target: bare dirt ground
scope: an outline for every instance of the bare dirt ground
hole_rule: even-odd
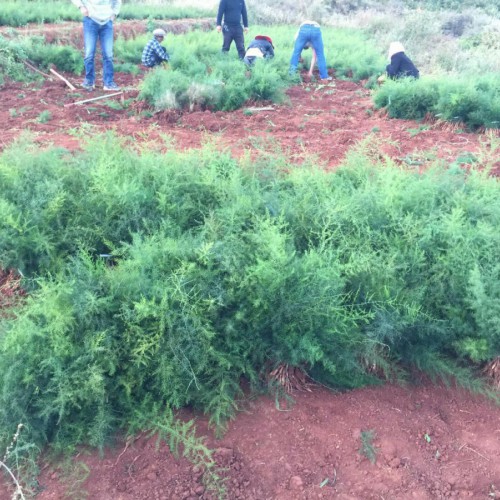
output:
[[[500,409],[489,401],[455,389],[446,389],[425,383],[418,387],[381,386],[340,394],[318,386],[310,392],[295,392],[291,408],[278,406],[273,398],[261,397],[242,402],[242,410],[221,440],[216,440],[204,416],[182,412],[182,418],[196,418],[199,435],[207,435],[207,445],[216,451],[217,462],[222,468],[228,499],[277,500],[322,498],[389,500],[459,498],[487,499],[500,498]],[[196,148],[209,139],[237,155],[262,150],[284,149],[296,164],[314,155],[328,168],[337,167],[351,147],[369,138],[368,152],[376,158],[390,157],[404,168],[422,169],[436,158],[466,164],[475,156],[490,157],[493,175],[500,175],[500,157],[490,149],[500,136],[499,131],[474,135],[449,124],[388,119],[385,114],[373,108],[369,92],[362,84],[337,80],[326,86],[308,82],[288,90],[286,103],[263,111],[212,112],[208,111],[147,113],[145,106],[134,101],[143,75],[134,76],[118,74],[116,80],[125,88],[123,109],[113,109],[106,100],[85,105],[65,106],[79,100],[104,94],[99,90],[92,94],[71,91],[57,78],[28,86],[12,82],[0,88],[0,149],[4,149],[28,129],[34,133],[37,143],[79,150],[84,127],[97,131],[113,130],[134,142],[159,149],[175,146],[180,149]],[[102,500],[210,499],[202,483],[202,473],[184,459],[175,460],[164,443],[156,449],[155,438],[142,436],[128,445],[119,438],[114,447],[107,450],[102,460],[95,451],[81,450],[72,470],[85,470],[78,463],[86,464],[90,475],[68,473],[52,463],[41,463],[39,500],[83,498]],[[6,483],[0,486],[0,499],[11,498]],[[40,113],[48,111],[51,117],[42,124]],[[70,75],[64,75],[76,85],[78,81]]]
[[[143,73],[136,76],[117,74],[115,79],[124,89],[124,109],[114,109],[121,96],[80,105],[70,105],[74,102],[106,94],[98,89],[93,93],[73,92],[61,81],[54,78],[29,86],[17,83],[9,83],[0,88],[0,148],[4,148],[27,129],[34,132],[38,142],[77,150],[81,145],[78,132],[82,125],[98,131],[114,130],[119,134],[132,138],[134,142],[162,144],[161,136],[170,136],[169,147],[174,143],[179,149],[196,148],[208,139],[214,140],[237,155],[250,151],[281,149],[297,164],[315,154],[327,167],[334,167],[342,161],[347,151],[369,137],[371,145],[370,152],[376,157],[388,156],[404,167],[420,169],[438,157],[450,162],[469,163],[473,157],[486,156],[493,159],[493,175],[500,172],[499,152],[491,153],[492,143],[498,142],[499,130],[483,133],[466,133],[458,125],[436,122],[418,123],[413,121],[389,119],[383,112],[374,109],[369,90],[360,83],[336,80],[327,85],[304,83],[288,90],[286,101],[281,105],[273,105],[271,110],[249,112],[242,109],[232,112],[213,112],[194,108],[193,112],[183,113],[175,110],[153,114],[147,110],[144,104],[134,101],[138,94]],[[65,75],[76,87],[80,81],[73,76]],[[49,113],[49,120],[41,120],[41,112]],[[260,102],[252,107],[267,107]]]

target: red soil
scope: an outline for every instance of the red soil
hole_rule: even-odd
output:
[[[287,91],[287,103],[272,106],[273,110],[224,112],[196,111],[183,114],[177,111],[162,112],[146,117],[139,112],[145,105],[129,101],[137,97],[142,74],[136,77],[118,73],[117,82],[124,87],[124,99],[128,109],[118,110],[110,108],[107,99],[81,105],[64,107],[74,102],[105,94],[99,90],[90,94],[82,91],[72,92],[58,79],[45,80],[36,87],[11,82],[0,89],[0,148],[4,148],[25,130],[35,131],[37,141],[77,150],[80,144],[76,133],[82,124],[89,124],[97,131],[112,129],[141,143],[158,140],[161,135],[169,134],[179,149],[198,147],[207,139],[214,140],[237,155],[276,148],[286,151],[293,161],[298,163],[314,154],[329,168],[340,164],[348,150],[365,139],[370,139],[366,150],[375,158],[389,157],[406,168],[422,168],[438,157],[448,162],[459,161],[472,155],[491,159],[494,174],[500,172],[499,154],[491,149],[500,134],[498,130],[480,134],[463,132],[457,125],[439,122],[418,123],[413,121],[389,119],[383,112],[374,109],[368,90],[358,83],[336,80],[326,86],[305,83]],[[43,111],[49,111],[51,119],[41,124],[38,118]],[[76,87],[79,82],[73,77],[66,75]]]
[[[295,405],[288,409],[276,405],[274,399],[263,397],[242,402],[242,410],[221,440],[215,440],[204,416],[196,416],[199,435],[207,435],[207,445],[216,451],[217,463],[223,467],[228,499],[380,499],[500,498],[500,410],[493,403],[455,389],[448,390],[426,384],[418,388],[387,385],[339,394],[320,387],[294,394]],[[493,172],[499,174],[500,160],[490,149],[499,136],[498,131],[487,134],[464,133],[453,126],[440,123],[421,123],[390,119],[373,108],[368,90],[356,83],[334,80],[331,85],[302,84],[288,91],[288,102],[269,110],[249,113],[196,111],[191,113],[166,112],[147,117],[140,115],[141,105],[134,103],[124,110],[111,109],[103,100],[80,106],[64,106],[78,100],[102,94],[73,93],[55,78],[36,87],[10,83],[0,89],[0,149],[5,148],[26,129],[33,131],[39,144],[52,144],[74,150],[81,146],[77,130],[85,123],[98,131],[113,130],[145,146],[159,148],[172,147],[160,138],[167,133],[181,150],[200,146],[207,138],[239,155],[273,147],[285,150],[297,164],[314,154],[330,169],[339,164],[351,147],[368,138],[367,152],[374,158],[390,157],[404,168],[423,168],[436,157],[451,162],[471,154],[490,159]],[[96,453],[82,450],[75,462],[87,463],[91,474],[82,484],[55,465],[42,463],[40,500],[84,497],[101,500],[210,499],[201,482],[202,474],[184,459],[175,460],[164,444],[155,448],[155,439],[142,436],[127,445],[121,440],[100,459]],[[117,74],[117,82],[125,87],[125,100],[137,97],[140,78]],[[375,464],[360,453],[362,432],[374,431]],[[41,124],[37,117],[46,109],[51,113],[51,120]],[[0,498],[9,498],[5,485],[0,487]],[[195,416],[183,411],[184,419]]]

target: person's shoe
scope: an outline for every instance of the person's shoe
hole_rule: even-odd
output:
[[[119,91],[122,89],[114,82],[111,83],[103,86],[103,90],[106,91]]]
[[[326,84],[332,81],[334,79],[331,77],[326,77],[328,78],[321,79],[320,78],[319,83],[324,84]]]
[[[93,91],[95,87],[95,85],[84,81],[81,86],[82,86],[82,88],[89,92]]]

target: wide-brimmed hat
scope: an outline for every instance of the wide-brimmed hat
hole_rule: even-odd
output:
[[[399,42],[392,42],[390,45],[388,55],[389,59],[395,54],[402,52],[405,52],[404,46]]]
[[[274,46],[271,37],[270,37],[266,35],[258,35],[254,37],[256,38],[254,39],[259,40],[265,40],[269,42],[274,49]]]
[[[166,32],[162,29],[160,28],[153,30],[153,34],[154,36],[163,37],[163,39],[166,35]]]

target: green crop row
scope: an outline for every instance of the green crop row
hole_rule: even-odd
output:
[[[473,130],[480,128],[500,128],[500,81],[497,74],[479,76],[473,80],[462,78],[450,79],[446,77],[434,78],[423,78],[419,80],[391,81],[386,82],[374,95],[374,101],[377,107],[384,107],[389,111],[389,117],[419,120],[423,118],[428,114],[446,121],[462,124],[466,127]]]
[[[480,390],[484,389],[473,370],[500,353],[500,185],[480,160],[466,172],[456,165],[437,164],[424,173],[404,171],[389,162],[375,163],[360,145],[334,173],[321,170],[314,162],[293,168],[286,156],[237,160],[209,145],[200,150],[161,154],[144,148],[142,152],[109,135],[91,139],[84,151],[72,154],[59,148],[40,149],[25,140],[14,144],[0,155],[0,267],[21,272],[28,295],[7,315],[0,315],[0,448],[6,449],[19,422],[24,425],[23,438],[33,445],[68,449],[82,442],[101,446],[119,429],[144,423],[150,413],[162,406],[173,409],[189,405],[209,413],[212,423],[220,428],[235,412],[243,378],[255,389],[262,388],[264,375],[282,362],[305,369],[314,379],[343,390],[407,376],[415,369]],[[500,146],[491,138],[491,149]]]
[[[275,48],[275,57],[271,60],[258,60],[251,71],[238,59],[234,45],[229,54],[221,54],[222,37],[216,33],[192,32],[185,35],[166,38],[165,45],[172,56],[167,70],[161,68],[149,73],[144,80],[140,96],[157,110],[198,106],[214,109],[234,110],[249,100],[269,100],[277,102],[282,101],[285,88],[300,81],[297,76],[289,76],[289,65],[296,29],[291,27],[254,27],[247,37],[247,44],[256,34],[265,33],[272,37]],[[383,58],[360,31],[355,30],[323,28],[323,36],[328,67],[334,70],[337,78],[351,78],[357,81],[379,72],[383,66]],[[116,45],[117,56],[128,62],[139,62],[142,48],[148,38],[140,37],[134,40],[119,40]],[[310,50],[303,51],[305,67],[310,63]]]
[[[68,0],[52,0],[48,2],[40,0],[3,0],[0,9],[0,26],[8,26],[17,27],[32,23],[55,23],[63,21],[76,21],[81,20],[81,15],[78,9]],[[128,20],[133,19],[177,19],[206,17],[215,15],[213,10],[201,7],[192,7],[174,6],[162,3],[148,4],[137,2],[123,2],[119,18]]]

